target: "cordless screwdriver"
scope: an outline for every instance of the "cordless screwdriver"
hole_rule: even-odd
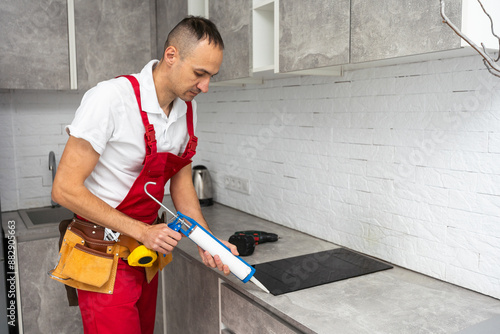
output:
[[[228,241],[233,244],[236,245],[240,256],[248,256],[253,254],[256,245],[268,242],[273,242],[278,240],[278,235],[273,233],[269,233],[261,231],[251,230],[245,231],[237,231],[230,237]]]
[[[252,230],[248,230],[246,231],[238,231],[234,233],[237,235],[248,235],[253,237],[256,245],[258,244],[262,244],[268,242],[274,242],[278,240],[278,235],[273,233],[269,233],[261,231]]]

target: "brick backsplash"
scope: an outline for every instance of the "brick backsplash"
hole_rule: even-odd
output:
[[[52,173],[48,168],[48,157],[50,151],[54,151],[58,163],[68,137],[64,129],[71,121],[83,95],[75,92],[10,91],[1,91],[0,96],[0,117],[2,130],[0,134],[1,141],[5,147],[1,149],[0,169],[1,173],[0,184],[2,211],[6,211],[26,208],[51,206],[50,194],[52,183]]]
[[[215,200],[221,203],[412,270],[489,295],[500,298],[500,153],[500,80],[488,73],[479,57],[466,57],[346,71],[342,77],[295,77],[266,80],[264,84],[241,87],[211,87],[210,92],[197,98],[199,106],[198,124],[199,148],[193,163],[207,165],[213,177]],[[2,211],[50,205],[51,174],[48,168],[48,153],[54,150],[59,161],[67,136],[62,129],[70,121],[82,97],[81,93],[4,91],[0,95],[0,155]],[[250,179],[250,196],[225,189],[224,178],[227,174]]]
[[[200,147],[194,163],[206,165],[211,172],[218,202],[431,276],[500,298],[500,261],[500,80],[488,73],[479,57],[476,56],[346,71],[342,77],[299,77],[270,80],[259,86],[235,87],[212,87],[209,93],[198,98],[200,109],[198,128]],[[250,179],[250,196],[225,189],[224,178],[227,174]]]

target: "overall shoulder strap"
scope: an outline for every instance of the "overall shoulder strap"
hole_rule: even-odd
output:
[[[193,113],[192,104],[190,101],[186,101],[187,109],[186,117],[188,134],[189,134],[190,137],[194,135],[193,117]]]
[[[145,128],[146,155],[150,155],[152,153],[156,153],[157,149],[156,144],[156,140],[155,131],[153,125],[149,123],[148,116],[147,118],[147,113],[142,110],[141,100],[140,93],[140,86],[137,78],[131,75],[124,75],[119,77],[124,77],[128,79],[133,87],[136,98],[141,116],[143,124]]]

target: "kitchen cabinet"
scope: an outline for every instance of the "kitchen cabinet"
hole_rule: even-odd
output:
[[[58,258],[58,247],[59,237],[52,238],[17,242],[18,272],[18,277],[20,284],[20,305],[23,311],[18,315],[23,327],[24,333],[78,333],[83,332],[83,328],[80,313],[78,307],[68,307],[66,292],[64,285],[50,278],[46,273],[55,266]]]
[[[261,83],[264,78],[273,78],[276,73],[291,74],[340,75],[340,65],[349,62],[349,25],[350,7],[349,0],[332,1],[324,0],[313,4],[299,0],[281,1],[275,0],[231,1],[211,0],[209,4],[209,17],[217,24],[225,43],[224,58],[219,75],[214,78],[215,86],[224,82],[228,84]],[[333,43],[325,43],[325,38],[331,39]]]
[[[313,3],[299,0],[182,0],[178,1],[154,0],[121,1],[117,0],[56,0],[50,1],[4,0],[0,9],[0,25],[4,31],[0,39],[0,89],[37,89],[60,90],[75,89],[86,90],[99,82],[119,75],[139,72],[151,58],[161,58],[167,33],[186,15],[199,15],[211,18],[218,26],[226,46],[219,75],[214,78],[215,84],[234,83],[261,83],[263,78],[275,78],[276,74],[307,75],[340,75],[343,69],[353,69],[359,67],[476,54],[473,50],[441,20],[439,0],[391,0],[372,1],[364,0],[318,0]],[[446,13],[455,24],[479,45],[484,42],[489,50],[498,48],[498,40],[492,35],[489,22],[476,0],[446,0]],[[491,1],[483,3],[498,25],[500,10],[500,2]]]
[[[252,76],[252,15],[251,8],[252,2],[247,0],[215,0],[209,1],[209,17],[217,26],[225,45],[223,62],[219,71],[218,75],[214,77],[213,82],[243,79],[248,78]]]
[[[179,1],[157,0],[157,4],[156,11],[157,18],[156,20],[157,24],[156,28],[157,32],[157,45],[156,58],[160,60],[163,56],[164,47],[168,34],[175,26],[179,22],[186,16],[188,15],[188,1]]]
[[[0,36],[0,88],[9,89],[48,89],[61,90],[70,88],[68,50],[68,15],[66,0],[43,1],[21,0],[3,0],[0,9],[0,25],[2,32]]]
[[[443,24],[440,14],[440,2],[436,0],[417,1],[413,0],[383,0],[379,1],[359,0],[351,0],[351,62],[356,63],[400,57],[461,48],[461,40],[447,25]],[[462,10],[462,1],[446,1],[446,11],[451,20],[459,27],[461,26]]]
[[[252,21],[252,48],[253,72],[257,74],[261,72],[274,72],[274,66],[277,54],[275,41],[278,41],[278,32],[275,28],[275,11],[276,3],[273,1],[263,1],[253,0]]]
[[[279,1],[279,54],[277,67],[278,73],[284,73],[303,70],[317,69],[349,63],[350,25],[350,0],[340,0],[336,1],[322,0],[311,2],[300,0]]]
[[[175,249],[173,254],[174,258],[172,262],[165,267],[162,272],[164,291],[167,333],[174,333],[197,334],[201,333],[212,334],[216,334],[220,333],[219,324],[219,316],[218,277],[216,273],[206,267],[198,261],[194,260],[179,250]]]
[[[221,284],[220,292],[221,296],[221,321],[231,333],[240,333],[244,334],[271,333],[281,334],[304,333],[291,325],[263,308],[245,296],[238,292],[227,284]]]
[[[177,333],[196,334],[200,333],[217,334],[222,332],[235,333],[279,333],[283,334],[294,333],[304,333],[292,325],[251,300],[226,283],[219,283],[226,278],[219,279],[219,274],[212,269],[208,268],[196,259],[176,248],[173,254],[175,259],[162,271],[163,279],[166,317],[167,333]]]
[[[156,19],[157,45],[156,58],[160,60],[163,56],[164,46],[169,32],[184,18],[189,15],[207,17],[208,7],[208,0],[183,0],[179,1],[161,0],[156,0]]]
[[[83,333],[83,327],[79,307],[69,307],[64,285],[50,278],[47,272],[55,266],[59,258],[59,236],[43,239],[17,242],[18,270],[20,286],[20,295],[22,311],[19,318],[23,325],[24,333]],[[163,310],[162,287],[159,286],[154,334],[163,333]]]
[[[253,11],[253,77],[276,77],[269,73],[280,74],[309,75],[341,75],[341,65],[349,62],[350,0],[331,1],[327,0],[319,0],[313,3],[305,1],[295,0],[280,1],[276,0],[254,0]]]
[[[109,79],[119,75],[139,72],[142,68],[156,53],[156,13],[154,0],[138,0],[130,3],[118,0],[60,0],[36,2],[25,0],[6,0],[0,10],[0,21],[4,31],[0,39],[0,51],[2,58],[0,69],[0,88],[11,89],[44,89],[59,90],[76,89],[85,90],[92,87],[100,81]],[[76,57],[72,57],[75,51]]]
[[[375,2],[366,0],[341,0],[337,1],[319,0],[312,4],[306,1],[294,0],[253,0],[251,19],[251,45],[247,46],[246,36],[238,40],[238,47],[242,69],[251,64],[252,69],[246,78],[243,71],[240,80],[229,80],[223,75],[217,80],[229,83],[259,83],[264,79],[290,75],[341,75],[343,70],[416,61],[476,54],[474,50],[444,23],[440,14],[440,2],[436,0],[417,1],[413,0],[384,0]],[[487,49],[498,51],[498,40],[492,35],[489,22],[476,0],[446,0],[446,13],[452,22],[457,26],[478,45],[484,42]],[[221,19],[236,21],[249,15],[244,6],[236,15],[234,9],[229,13],[221,1],[211,0],[211,6],[216,7]],[[499,22],[500,3],[491,1],[483,3],[495,22]],[[236,70],[235,64],[223,62],[224,72]],[[249,60],[244,56],[246,49],[253,56]],[[226,47],[234,42],[228,39]]]
[[[150,0],[123,1],[119,0],[74,0],[77,65],[78,89],[84,90],[92,87],[100,81],[110,79],[119,75],[134,73],[138,73],[149,60],[156,57],[156,14],[154,1]]]

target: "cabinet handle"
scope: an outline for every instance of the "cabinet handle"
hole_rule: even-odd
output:
[[[74,4],[74,0],[67,0],[68,16],[68,31],[69,53],[70,79],[70,89],[75,90],[77,89],[77,74],[76,51],[76,42],[75,23]]]

